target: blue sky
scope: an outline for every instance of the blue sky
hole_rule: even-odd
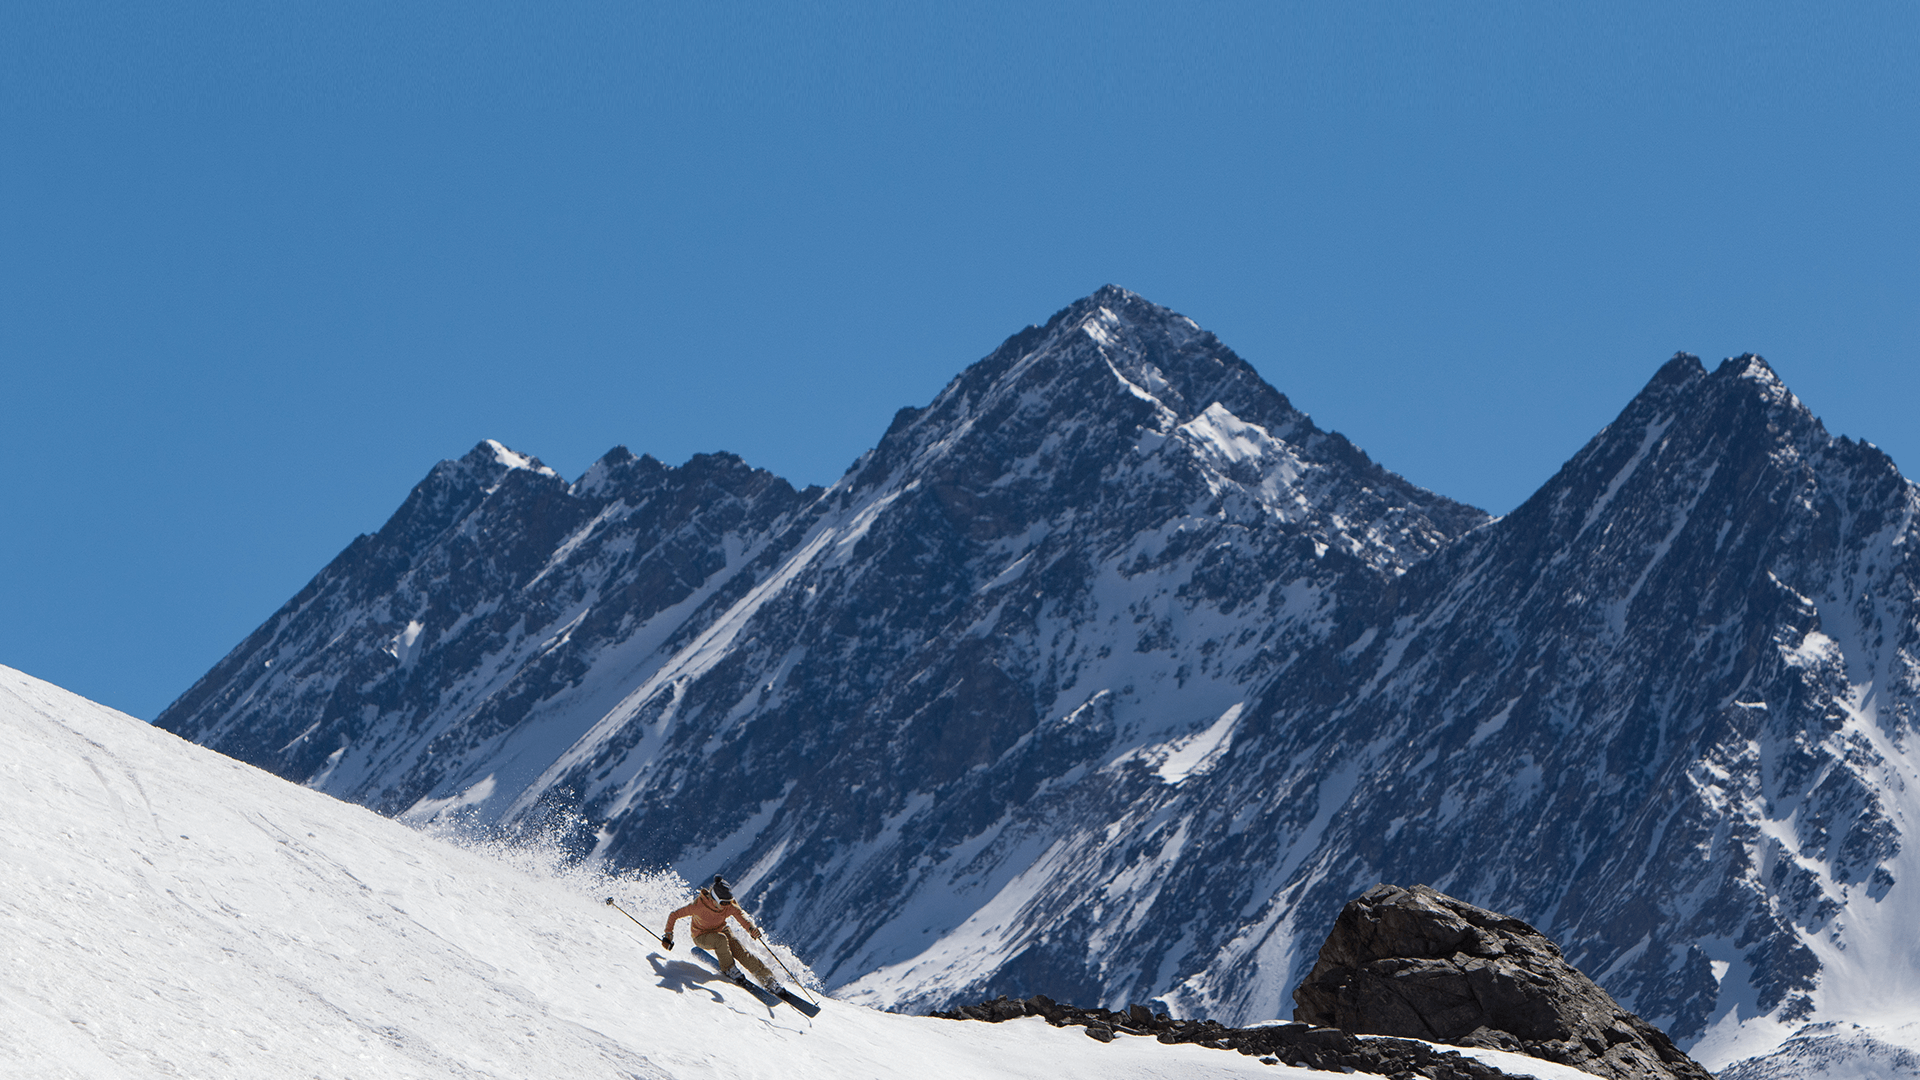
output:
[[[1217,333],[1302,408],[1417,482],[1499,513],[1511,509],[1619,410],[1671,353],[1762,353],[1832,430],[1876,441],[1912,474],[1920,458],[1920,7],[1910,4],[873,4],[118,4],[14,0],[0,7],[0,415],[9,454],[0,493],[0,661],[149,719],[287,599],[358,533],[375,530],[434,463],[492,436],[573,476],[616,443],[670,461],[725,448],[800,484],[833,480],[905,404],[920,404],[1006,336],[1111,281],[1178,309]]]

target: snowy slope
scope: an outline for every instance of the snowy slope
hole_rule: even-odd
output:
[[[0,819],[0,863],[8,867],[0,908],[0,1075],[11,1077],[257,1077],[768,1078],[814,1080],[935,1074],[961,1078],[1314,1077],[1231,1053],[1122,1037],[1110,1045],[1034,1020],[992,1025],[900,1016],[829,1000],[813,1022],[784,1007],[772,1011],[685,957],[653,950],[599,899],[611,890],[654,918],[679,897],[676,882],[545,873],[451,845],[349,804],[297,787],[7,668],[0,668],[0,768],[7,812]]]

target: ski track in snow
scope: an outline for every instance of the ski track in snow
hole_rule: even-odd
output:
[[[665,953],[601,900],[611,892],[641,919],[656,923],[685,890],[673,877],[606,877],[470,850],[274,777],[0,666],[0,769],[9,810],[0,831],[9,887],[0,891],[0,1077],[258,1077],[771,1078],[811,1080],[936,1074],[956,1078],[1305,1077],[1320,1075],[1222,1051],[1123,1037],[1108,1045],[1034,1019],[992,1025],[896,1015],[829,999],[815,1021],[784,1007],[772,1010],[685,955]]]

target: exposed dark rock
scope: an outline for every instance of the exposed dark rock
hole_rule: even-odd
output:
[[[1523,921],[1490,912],[1419,884],[1411,889],[1381,883],[1348,904],[1337,919],[1311,973],[1294,992],[1296,1021],[1336,1028],[1349,1033],[1385,1035],[1524,1053],[1621,1080],[1712,1080],[1711,1074],[1676,1048],[1666,1034],[1625,1009],[1564,958],[1555,943]]]
[[[1039,994],[1026,999],[999,998],[928,1015],[944,1019],[995,1022],[1036,1015],[1054,1026],[1084,1026],[1089,1037],[1111,1043],[1117,1035],[1150,1036],[1164,1044],[1191,1043],[1258,1057],[1268,1064],[1285,1064],[1337,1072],[1358,1072],[1398,1078],[1418,1075],[1433,1080],[1500,1080],[1511,1075],[1461,1054],[1437,1050],[1422,1042],[1391,1038],[1358,1039],[1343,1030],[1295,1022],[1232,1029],[1212,1020],[1174,1019],[1136,1003],[1123,1011],[1065,1005]]]

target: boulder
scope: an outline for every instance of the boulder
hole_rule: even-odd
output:
[[[1711,1074],[1676,1048],[1664,1032],[1631,1013],[1564,959],[1555,943],[1523,921],[1484,910],[1420,884],[1409,889],[1381,883],[1347,904],[1337,919],[1312,971],[1295,991],[1295,1020],[1357,1034],[1381,1035],[1524,1053],[1620,1080],[1714,1080]]]

